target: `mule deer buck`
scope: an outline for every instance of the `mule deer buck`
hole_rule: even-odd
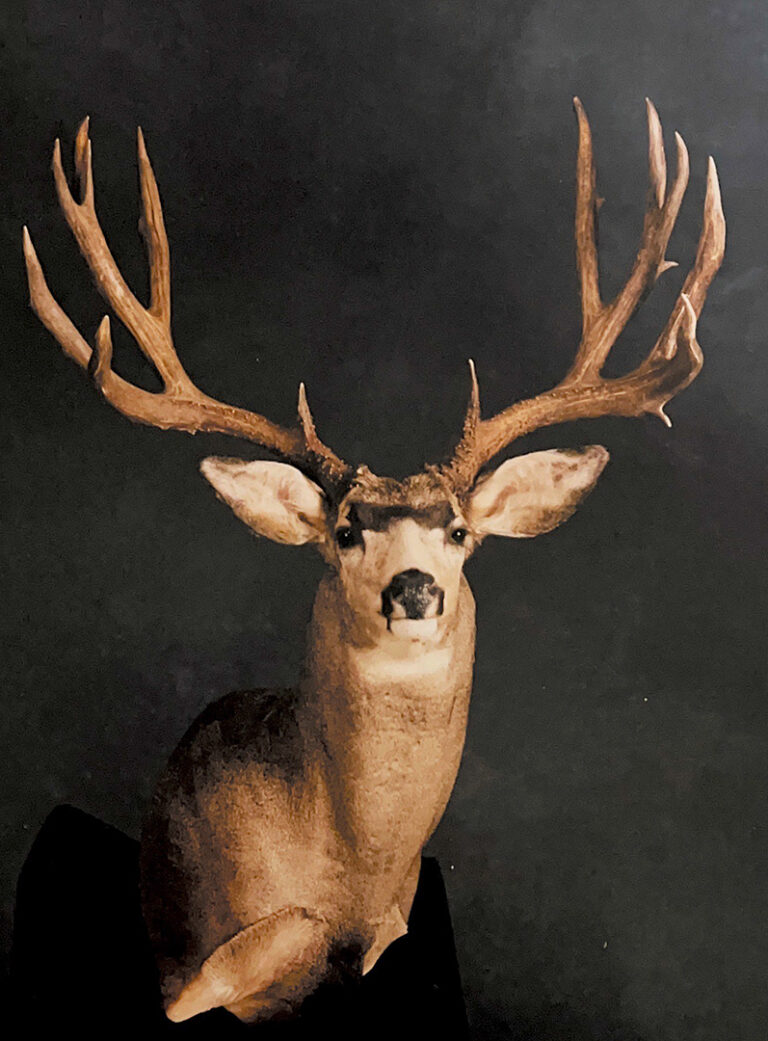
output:
[[[108,248],[95,213],[88,120],[78,131],[74,156],[82,199],[70,194],[56,141],[52,168],[61,208],[100,291],[162,378],[164,391],[152,394],[123,380],[113,369],[109,317],[100,322],[93,351],[51,295],[26,228],[24,242],[32,308],[73,361],[85,368],[106,400],[129,419],[166,429],[220,432],[251,441],[277,456],[280,462],[207,457],[200,467],[220,498],[256,533],[288,545],[314,544],[328,565],[314,601],[303,673],[296,690],[231,693],[207,708],[183,737],[160,780],[141,838],[144,915],[156,952],[167,1016],[178,1022],[221,1005],[248,1023],[297,1007],[319,982],[338,972],[366,973],[389,944],[406,932],[423,848],[446,808],[462,755],[474,659],[474,601],[463,571],[464,562],[487,535],[528,538],[559,526],[593,487],[609,457],[604,447],[541,451],[509,459],[491,471],[487,464],[511,443],[538,428],[584,417],[657,415],[668,423],[663,406],[694,379],[703,363],[695,325],[724,252],[725,228],[715,167],[710,159],[702,231],[694,263],[657,342],[635,370],[617,379],[600,375],[611,349],[637,305],[671,263],[664,257],[688,180],[688,151],[678,134],[676,175],[668,188],[662,131],[655,109],[648,101],[650,187],[640,247],[627,282],[611,302],[603,302],[599,289],[596,220],[598,206],[589,122],[575,98],[579,134],[575,231],[584,330],[570,371],[555,388],[481,419],[477,378],[471,362],[471,396],[460,439],[450,460],[400,481],[375,475],[364,466],[350,466],[320,441],[301,385],[296,428],[283,428],[256,413],[211,399],[194,386],[175,353],[171,336],[169,252],[156,183],[139,130],[138,151],[145,237],[150,270],[150,305],[145,308],[127,287]]]

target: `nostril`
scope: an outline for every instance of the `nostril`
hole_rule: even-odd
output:
[[[434,578],[431,574],[423,572],[415,568],[410,568],[395,575],[392,579],[388,588],[394,596],[407,590],[412,590],[431,585],[434,583]]]

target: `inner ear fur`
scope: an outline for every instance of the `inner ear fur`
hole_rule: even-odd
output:
[[[200,465],[201,472],[213,486],[219,498],[229,506],[240,520],[255,532],[279,543],[298,545],[325,541],[327,532],[325,496],[319,486],[295,467],[288,464],[271,461],[247,461],[235,458],[207,457]]]
[[[590,446],[582,449],[551,450],[532,453],[508,460],[478,482],[469,499],[468,517],[471,527],[479,536],[492,535],[521,538],[529,538],[552,530],[568,518],[595,485],[610,455],[603,446]]]

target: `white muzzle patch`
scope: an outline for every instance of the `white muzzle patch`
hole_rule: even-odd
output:
[[[403,618],[390,618],[389,623],[389,630],[395,638],[415,641],[424,640],[431,640],[437,634],[438,621],[437,617],[419,619]]]

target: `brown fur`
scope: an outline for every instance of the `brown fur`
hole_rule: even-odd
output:
[[[443,814],[458,770],[465,735],[474,655],[474,599],[461,569],[477,541],[487,530],[526,536],[561,520],[593,485],[608,458],[604,449],[592,447],[579,457],[549,451],[508,461],[461,504],[435,469],[401,481],[377,477],[361,467],[345,498],[334,509],[310,480],[286,465],[210,459],[202,467],[221,497],[261,533],[298,542],[313,540],[330,566],[315,597],[302,679],[295,691],[259,691],[231,694],[205,709],[183,738],[158,785],[142,838],[142,887],[146,921],[155,947],[167,1013],[177,1021],[221,1005],[249,1022],[295,1008],[318,983],[341,972],[356,974],[369,970],[389,944],[405,932],[418,877],[421,851]],[[428,615],[395,622],[383,612],[382,591],[397,576],[419,566],[440,595]],[[355,516],[360,530],[345,550],[334,535]],[[466,534],[458,543],[452,536],[459,525]]]
[[[221,1003],[243,1018],[263,1018],[297,1005],[320,980],[340,971],[361,972],[405,928],[416,885],[421,849],[443,813],[459,766],[470,691],[474,635],[474,603],[465,582],[456,623],[433,652],[438,668],[406,667],[400,679],[370,673],[370,647],[350,647],[339,627],[339,582],[330,574],[320,586],[310,628],[306,669],[299,691],[264,691],[229,695],[207,708],[189,730],[172,757],[157,790],[142,838],[142,885],[145,915],[156,951],[166,1006],[171,1014],[186,988],[208,995],[180,1010],[194,1013]],[[260,973],[248,968],[256,950],[266,944],[264,933],[248,931],[256,922],[287,915],[292,927],[295,915],[317,924],[309,939],[297,935],[293,963],[280,957]],[[207,983],[211,957],[241,935],[243,941],[216,971],[229,975],[234,990],[228,998]]]

